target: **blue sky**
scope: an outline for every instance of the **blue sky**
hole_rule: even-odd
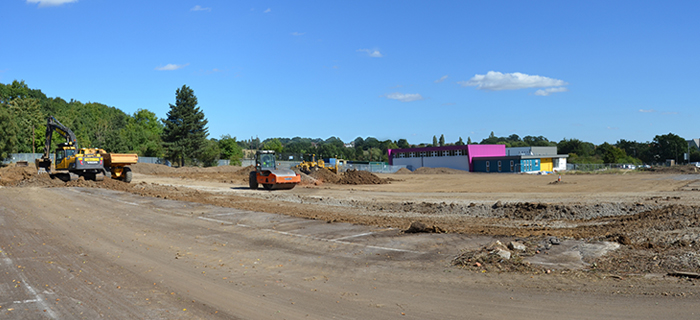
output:
[[[656,135],[672,132],[688,139],[700,137],[698,127],[700,58],[700,1],[587,1],[256,1],[4,0],[0,2],[0,26],[6,35],[0,55],[0,84],[20,80],[52,97],[102,103],[130,113],[145,108],[164,118],[175,98],[175,90],[185,84],[193,89],[209,122],[210,138],[230,134],[240,139],[280,137],[338,137],[345,141],[370,136],[383,140],[406,138],[411,143],[431,142],[434,135],[444,134],[448,143],[460,138],[480,141],[492,131],[498,136],[519,135],[542,135],[554,141],[572,137],[598,144],[623,139],[649,142]]]

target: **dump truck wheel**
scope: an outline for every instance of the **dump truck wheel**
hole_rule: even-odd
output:
[[[258,189],[257,175],[256,171],[252,171],[249,175],[249,185],[250,189],[254,190]]]
[[[130,168],[128,167],[124,167],[123,175],[123,181],[127,183],[130,183],[132,180],[133,174]]]
[[[264,189],[267,190],[272,190],[273,188],[273,184],[263,184]]]

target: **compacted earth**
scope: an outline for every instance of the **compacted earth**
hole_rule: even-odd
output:
[[[37,173],[35,167],[0,167],[0,318],[30,318],[259,319],[364,319],[397,317],[418,319],[587,318],[697,318],[700,276],[700,176],[691,167],[644,172],[622,171],[611,174],[573,174],[551,175],[481,174],[443,168],[377,174],[356,170],[337,175],[324,169],[302,174],[302,183],[292,190],[276,191],[248,190],[247,180],[251,167],[177,168],[140,163],[133,166],[134,178],[130,184],[115,180],[62,182]]]

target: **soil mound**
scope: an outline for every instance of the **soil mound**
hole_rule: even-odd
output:
[[[424,223],[420,222],[416,221],[418,222],[412,222],[409,228],[404,231],[404,233],[445,233],[445,230],[444,230],[438,226],[429,226]]]
[[[323,168],[316,168],[311,170],[309,176],[324,183],[338,184],[340,182],[341,178],[336,174],[327,169]]]
[[[51,179],[48,174],[39,174],[35,166],[31,165],[26,167],[21,167],[9,166],[0,169],[0,185],[4,186],[21,187],[43,187],[62,186],[63,182],[57,179]]]
[[[155,175],[162,174],[172,173],[178,170],[175,168],[169,167],[165,165],[148,163],[137,163],[129,166],[133,172],[143,174]]]
[[[339,184],[359,185],[364,184],[388,184],[388,180],[382,179],[370,172],[364,171],[354,170],[345,172],[340,179]]]
[[[142,163],[138,163],[130,166],[133,172],[144,174],[169,177],[185,179],[190,179],[239,184],[248,184],[249,172],[255,170],[254,166],[241,167],[239,166],[222,166],[201,168],[199,167],[187,167],[173,168],[158,164]]]
[[[678,165],[674,166],[667,167],[663,166],[657,166],[649,168],[641,169],[646,172],[661,173],[667,174],[671,173],[671,174],[675,173],[684,174],[700,174],[700,168],[693,165]]]
[[[317,180],[314,178],[308,175],[297,168],[292,168],[292,170],[296,173],[300,175],[301,180],[300,185],[306,185],[313,184],[317,183]]]
[[[414,173],[412,174],[465,174],[470,173],[467,171],[449,168],[437,168],[421,167],[412,172]]]
[[[32,166],[22,167],[17,167],[13,165],[0,169],[0,184],[5,185],[12,185],[20,181],[30,179],[35,176],[38,175],[36,167]]]
[[[410,170],[406,168],[403,168],[399,169],[399,170],[394,173],[396,174],[412,174],[412,170],[411,172]]]
[[[554,185],[571,184],[576,184],[576,182],[567,182],[559,180],[557,180],[547,183],[550,185]]]
[[[202,167],[181,167],[177,168],[169,167],[164,165],[147,163],[138,163],[130,166],[133,172],[143,174],[163,176],[185,178],[203,178],[206,180],[224,181],[229,180],[236,180],[236,182],[247,182],[249,172],[254,170],[254,166],[243,167],[237,166],[223,166],[200,168]]]

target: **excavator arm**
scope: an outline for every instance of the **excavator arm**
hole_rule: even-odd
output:
[[[69,129],[52,116],[48,116],[47,121],[44,150],[40,159],[36,159],[35,162],[37,168],[40,174],[44,171],[50,173],[51,164],[52,162],[50,157],[51,153],[51,145],[53,133],[54,131],[66,140],[66,145],[74,146],[77,151],[78,149],[78,143],[75,134]]]

